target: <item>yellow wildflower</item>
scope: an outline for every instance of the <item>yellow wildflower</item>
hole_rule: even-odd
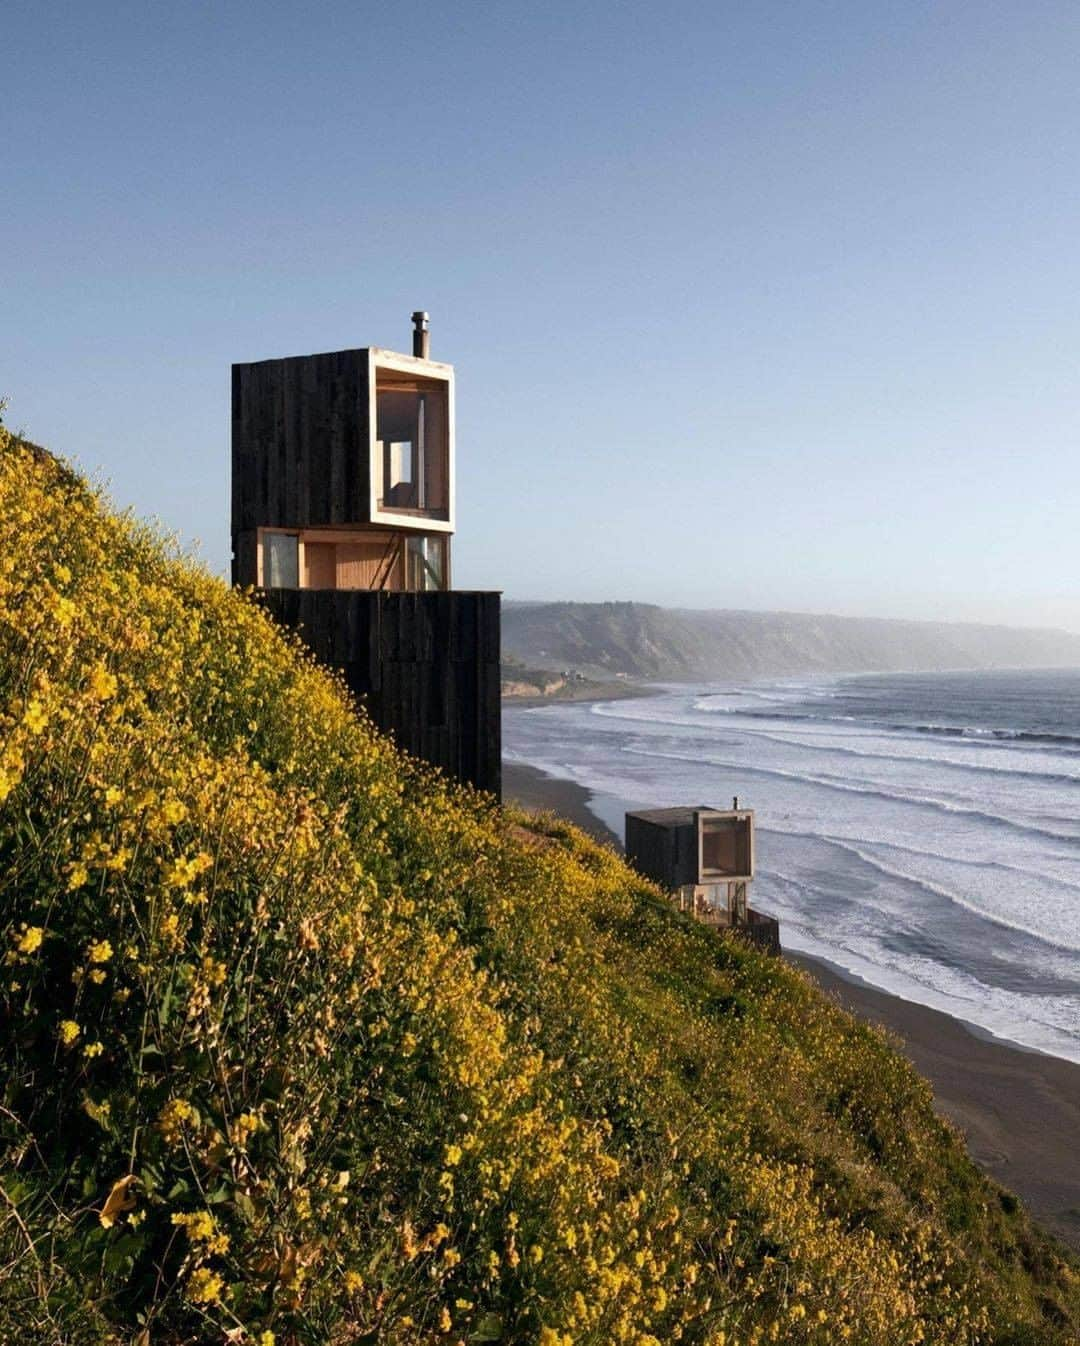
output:
[[[227,968],[224,962],[205,956],[202,963],[204,976],[209,985],[213,987],[219,986],[226,980]]]
[[[231,1125],[229,1129],[229,1136],[232,1143],[239,1148],[245,1148],[249,1137],[264,1128],[264,1123],[256,1114],[248,1112],[240,1115]]]
[[[184,1126],[195,1125],[199,1122],[199,1113],[190,1103],[182,1099],[172,1099],[164,1107],[157,1123],[167,1143],[174,1144],[180,1141]]]
[[[171,947],[176,948],[180,944],[179,933],[179,917],[177,913],[171,911],[161,920],[160,931],[162,941]]]
[[[188,811],[183,803],[175,799],[169,799],[163,805],[161,811],[162,816],[167,823],[175,825],[185,819]]]
[[[83,1053],[85,1057],[92,1059],[102,1054],[104,1050],[103,1044],[99,1041],[85,1044],[83,1048]]]
[[[81,1029],[78,1023],[72,1020],[65,1020],[60,1024],[59,1033],[59,1038],[62,1045],[66,1047],[72,1046],[81,1033]]]
[[[52,609],[52,617],[58,626],[65,627],[70,625],[76,613],[76,606],[70,599],[57,595],[53,598]]]
[[[224,1285],[222,1277],[204,1266],[194,1271],[188,1282],[187,1293],[190,1300],[197,1304],[208,1304],[217,1302],[220,1298]]]
[[[43,928],[37,926],[26,928],[18,940],[17,948],[20,953],[27,954],[32,954],[41,946],[44,934]]]
[[[183,1227],[192,1243],[202,1244],[206,1252],[220,1254],[228,1250],[230,1240],[227,1234],[219,1232],[212,1215],[206,1210],[189,1213],[176,1213],[172,1215],[171,1222],[174,1226]]]
[[[93,700],[104,701],[109,699],[115,695],[117,688],[117,678],[100,662],[92,668],[87,684],[87,689]]]
[[[538,1340],[539,1346],[572,1346],[572,1339],[569,1334],[563,1334],[549,1327],[543,1327]]]
[[[95,942],[89,947],[87,955],[88,961],[92,964],[104,963],[110,960],[114,951],[110,942],[106,939]]]
[[[174,1213],[171,1217],[171,1225],[185,1228],[190,1239],[197,1240],[207,1239],[212,1236],[215,1228],[213,1219],[209,1212],[205,1210],[193,1213]]]
[[[212,857],[205,852],[190,857],[184,856],[177,857],[165,868],[164,881],[167,887],[184,888],[189,887],[204,871],[213,865]]]
[[[23,721],[31,733],[38,734],[43,730],[48,721],[48,715],[42,703],[35,698],[30,701],[24,714]]]

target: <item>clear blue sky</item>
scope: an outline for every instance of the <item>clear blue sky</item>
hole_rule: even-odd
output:
[[[107,478],[115,498],[195,539],[214,569],[226,568],[230,362],[368,344],[408,349],[410,310],[431,310],[434,354],[458,367],[459,517],[454,580],[518,597],[604,599],[1064,624],[1080,631],[1080,6],[1039,0],[514,4],[48,4],[6,0],[0,109],[0,392],[11,398],[6,420]]]

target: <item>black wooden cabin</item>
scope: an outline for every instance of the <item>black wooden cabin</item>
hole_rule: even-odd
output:
[[[451,590],[451,542],[454,529],[454,368],[428,358],[427,314],[416,313],[412,356],[373,347],[233,365],[232,372],[232,570],[234,584],[255,587],[274,617],[297,630],[319,659],[340,670],[375,722],[403,748],[473,786],[501,794],[500,594]]]

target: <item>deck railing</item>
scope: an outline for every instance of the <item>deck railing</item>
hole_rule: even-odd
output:
[[[747,908],[747,922],[732,924],[727,908],[714,906],[699,900],[693,906],[680,904],[680,908],[702,923],[717,929],[728,930],[766,952],[777,954],[781,952],[779,933],[779,922],[774,918],[751,908]]]

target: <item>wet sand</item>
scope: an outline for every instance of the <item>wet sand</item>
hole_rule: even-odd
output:
[[[849,1011],[896,1034],[910,1060],[934,1088],[936,1108],[965,1134],[972,1157],[989,1175],[1022,1198],[1030,1211],[1048,1229],[1080,1252],[1080,1066],[994,1040],[944,1013],[907,1001],[857,981],[821,961],[792,952],[784,957],[808,972]],[[559,779],[518,763],[504,763],[504,798],[529,808],[555,811],[599,839],[621,849],[621,840],[588,810],[589,792],[573,782]]]

